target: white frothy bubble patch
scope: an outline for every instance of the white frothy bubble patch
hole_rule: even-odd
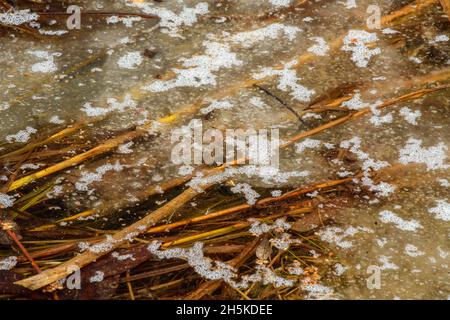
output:
[[[370,49],[365,45],[375,42],[378,40],[376,33],[370,33],[366,31],[362,30],[353,30],[355,29],[349,31],[348,35],[345,36],[344,40],[344,44],[341,49],[352,53],[351,59],[358,68],[366,67],[370,61],[370,59],[374,56],[381,54],[381,48]]]
[[[292,26],[285,25],[280,23],[274,23],[265,27],[250,31],[240,32],[232,36],[231,37],[231,42],[236,43],[241,45],[245,48],[249,48],[256,44],[256,43],[270,39],[278,39],[284,35],[289,41],[293,41],[297,35],[302,29]]]
[[[422,141],[419,139],[409,138],[407,142],[405,147],[400,150],[400,155],[399,162],[403,164],[413,163],[424,164],[426,165],[428,171],[432,170],[443,169],[448,169],[450,166],[444,162],[446,162],[447,154],[446,155],[447,147],[445,144],[441,142],[434,146],[427,148],[422,147]]]
[[[134,22],[137,22],[142,20],[142,18],[140,17],[125,17],[111,16],[106,19],[107,24],[115,24],[121,22],[127,27],[129,28],[132,27]]]
[[[24,143],[28,141],[30,139],[31,135],[32,134],[37,132],[37,130],[33,128],[28,126],[23,130],[21,130],[15,134],[10,135],[6,136],[6,141],[10,143],[16,142],[20,143]]]
[[[416,257],[425,255],[425,252],[421,251],[415,246],[411,244],[407,244],[405,247],[405,253],[410,256],[412,257]]]
[[[233,104],[227,100],[215,100],[211,102],[209,106],[201,109],[200,112],[203,114],[207,114],[213,111],[218,110],[226,110],[231,109],[233,108]]]
[[[393,119],[392,113],[388,113],[388,114],[382,116],[376,115],[372,116],[369,120],[375,127],[376,125],[376,127],[381,125],[384,124],[392,123]]]
[[[64,120],[60,119],[58,115],[53,115],[55,116],[52,116],[49,120],[50,123],[57,124],[61,124],[65,122]]]
[[[186,26],[191,26],[195,24],[198,20],[198,16],[207,14],[209,12],[208,7],[208,3],[204,2],[197,3],[194,7],[188,7],[184,6],[178,14],[170,10],[165,8],[159,7],[153,3],[143,2],[136,2],[127,2],[127,5],[140,8],[144,13],[156,15],[160,18],[159,25],[161,28],[161,32],[166,33],[172,37],[182,37],[179,33],[181,27]]]
[[[260,196],[249,184],[245,183],[240,183],[230,189],[233,193],[239,193],[244,195],[246,199],[248,204],[253,205],[257,202],[256,201]]]
[[[172,259],[176,258],[185,260],[194,270],[198,274],[204,278],[211,280],[222,280],[236,288],[247,288],[252,283],[262,282],[265,285],[271,284],[277,287],[290,286],[294,285],[294,281],[278,276],[268,267],[257,265],[254,273],[240,277],[235,269],[226,263],[220,261],[216,261],[204,256],[203,249],[203,243],[198,242],[189,248],[177,248],[160,250],[161,243],[154,241],[148,246],[148,250],[160,259]]]
[[[324,38],[320,37],[312,37],[308,39],[315,41],[317,43],[307,49],[307,51],[313,53],[318,56],[325,56],[328,52],[330,48]]]
[[[117,150],[119,154],[128,154],[133,153],[133,150],[131,148],[134,144],[134,142],[132,141],[125,143],[119,146]]]
[[[16,266],[17,262],[17,257],[13,256],[12,256],[1,259],[0,260],[0,270],[4,270],[5,271],[13,269]]]
[[[134,69],[142,63],[143,59],[141,53],[136,51],[137,52],[129,52],[124,55],[120,57],[117,63],[118,64],[120,68],[127,69]]]
[[[305,151],[307,149],[314,149],[319,147],[322,143],[321,141],[316,139],[307,138],[300,142],[295,144],[295,148],[297,153],[301,153]]]
[[[95,271],[97,272],[93,275],[95,276],[90,277],[89,281],[92,283],[96,283],[104,281],[103,280],[105,275],[104,272],[100,271]]]
[[[352,110],[358,110],[370,107],[370,103],[363,102],[360,93],[356,91],[352,98],[342,103],[342,107],[346,107]]]
[[[114,165],[112,164],[106,164],[99,167],[94,171],[96,172],[83,172],[81,173],[81,177],[75,184],[75,188],[79,191],[88,191],[88,186],[94,182],[96,182],[101,181],[103,177],[107,172],[112,171],[118,172],[122,170],[123,166],[118,162],[117,161]]]
[[[304,102],[308,102],[315,93],[315,89],[309,89],[302,85],[298,83],[301,78],[297,77],[296,71],[294,68],[297,62],[295,60],[285,64],[284,68],[280,70],[271,68],[263,68],[262,71],[255,74],[252,76],[257,80],[266,78],[267,77],[277,76],[279,78],[277,88],[285,92],[290,92],[291,96],[296,100]]]
[[[6,102],[0,102],[0,111],[2,111],[6,110],[10,108],[10,104]]]
[[[290,4],[292,0],[269,0],[269,1],[273,6],[278,7],[288,7]]]
[[[356,228],[352,226],[349,227],[345,230],[339,227],[335,226],[331,226],[317,232],[322,241],[334,244],[339,247],[343,249],[347,249],[353,247],[353,241],[345,238],[353,236],[362,231],[368,231],[361,228]]]
[[[32,72],[39,73],[52,73],[58,70],[58,69],[54,61],[54,57],[58,57],[61,56],[61,53],[50,53],[46,51],[41,50],[38,50],[34,51],[29,51],[28,53],[40,59],[44,59],[45,60],[34,64],[30,68]]]
[[[430,41],[430,44],[433,44],[441,42],[448,42],[450,39],[447,35],[439,35],[434,38],[434,39]]]
[[[356,0],[347,0],[345,1],[341,1],[337,2],[345,6],[346,9],[350,9],[357,8]]]
[[[114,98],[108,98],[107,101],[108,107],[105,108],[93,106],[90,102],[85,103],[81,109],[84,112],[90,117],[102,116],[115,111],[120,112],[124,112],[125,110],[135,108],[137,104],[131,97],[131,96],[127,94],[122,102],[120,102]]]
[[[267,106],[263,100],[259,97],[251,97],[249,101],[250,104],[255,107],[259,109],[263,109],[263,108],[267,107]]]
[[[402,107],[400,110],[400,115],[409,123],[413,125],[417,125],[417,120],[422,114],[420,110],[417,110],[413,111],[407,107]]]
[[[11,207],[14,205],[14,201],[15,201],[14,197],[4,193],[0,193],[0,208],[6,208]]]
[[[449,181],[446,179],[439,179],[437,180],[440,185],[441,186],[446,188],[450,187],[450,181]]]
[[[382,264],[380,267],[381,270],[398,270],[399,268],[396,264],[390,261],[391,259],[391,257],[382,255],[382,256],[379,257],[379,262],[383,263]]]
[[[167,81],[159,80],[147,86],[143,89],[155,92],[162,92],[181,87],[198,87],[217,84],[216,77],[213,72],[216,72],[222,69],[228,69],[233,67],[243,65],[242,61],[237,58],[236,54],[231,52],[229,45],[217,42],[206,41],[202,43],[206,49],[205,54],[191,57],[192,58],[182,59],[184,68],[180,69],[171,69],[176,75],[176,77]]]
[[[39,17],[39,15],[35,13],[31,13],[29,9],[25,10],[22,10],[10,12],[2,13],[0,13],[0,24],[17,26],[34,21],[36,21]]]

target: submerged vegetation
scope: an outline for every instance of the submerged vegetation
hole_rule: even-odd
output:
[[[448,277],[450,247],[448,237],[450,210],[448,163],[450,87],[450,4],[447,0],[380,1],[379,28],[367,25],[369,1],[245,0],[163,1],[70,1],[81,8],[81,29],[67,30],[67,1],[0,1],[1,96],[0,107],[0,297],[4,299],[296,299],[421,298],[442,299],[450,296]],[[192,130],[198,120],[205,128],[225,132],[230,129],[276,129],[280,131],[279,169],[243,164],[235,159],[216,166],[196,163],[176,165],[171,159],[173,130]],[[382,289],[371,286],[370,271],[380,270]]]

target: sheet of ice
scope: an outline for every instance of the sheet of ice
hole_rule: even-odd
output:
[[[278,69],[267,68],[263,68],[260,72],[254,74],[253,77],[256,79],[260,79],[268,77],[274,76],[278,77],[278,83],[277,88],[283,91],[289,92],[292,97],[296,100],[304,102],[308,102],[315,93],[315,89],[309,89],[302,85],[298,83],[301,79],[297,75],[296,71],[294,68],[297,62],[296,61],[292,61],[285,64],[284,68],[280,70]]]
[[[175,13],[175,12],[163,7],[160,7],[156,4],[145,2],[139,2],[136,1],[132,2],[127,2],[128,7],[129,6],[140,8],[144,13],[156,15],[160,17],[160,21],[159,24],[164,32],[173,37],[182,37],[179,33],[181,26],[191,26],[198,22],[198,16],[207,14],[209,11],[208,3],[204,2],[199,2],[193,7],[182,6],[182,7],[179,13]]]
[[[62,53],[50,53],[46,51],[40,50],[36,50],[38,51],[29,51],[28,53],[40,59],[44,59],[44,61],[38,62],[34,64],[30,68],[32,72],[41,73],[52,73],[58,70],[54,60],[54,57],[60,57]]]
[[[142,63],[143,59],[143,58],[140,52],[129,52],[127,53],[121,57],[119,59],[117,63],[120,68],[129,69],[135,69]]]
[[[294,40],[298,33],[302,32],[302,29],[292,26],[282,24],[278,23],[274,23],[259,29],[244,32],[240,32],[231,36],[231,42],[239,44],[245,48],[250,48],[257,43],[271,39],[276,39],[285,36],[290,41]],[[318,45],[322,44],[322,51],[323,49],[323,43],[318,41]]]
[[[0,23],[3,24],[8,25],[17,26],[34,21],[35,21],[39,18],[39,14],[33,13],[28,9],[26,10],[22,10],[3,13],[0,13]]]

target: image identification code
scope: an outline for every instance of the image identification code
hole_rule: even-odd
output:
[[[243,305],[239,304],[222,304],[219,308],[215,307],[207,306],[189,306],[185,304],[176,308],[176,315],[198,315],[202,316],[206,318],[211,314],[230,315],[273,315],[273,309],[271,304],[264,305],[260,304],[256,305],[248,304]]]

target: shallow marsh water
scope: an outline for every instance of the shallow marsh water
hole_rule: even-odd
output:
[[[147,134],[102,157],[95,158],[51,177],[59,189],[54,195],[56,206],[52,213],[62,217],[119,202],[120,220],[132,221],[145,212],[137,210],[129,217],[124,216],[128,209],[145,201],[137,195],[144,190],[190,173],[194,168],[172,164],[171,159],[171,131],[200,118],[205,129],[245,129],[278,128],[284,140],[355,111],[372,106],[372,113],[304,139],[280,152],[280,174],[276,176],[233,174],[232,184],[249,184],[254,190],[241,193],[244,202],[257,192],[257,199],[273,192],[356,175],[350,206],[339,209],[333,220],[313,230],[318,240],[334,253],[331,257],[321,257],[319,288],[300,291],[294,298],[393,299],[444,299],[450,297],[450,193],[449,156],[450,91],[445,89],[377,110],[377,105],[408,93],[447,84],[450,72],[450,22],[437,1],[424,1],[426,8],[374,30],[366,30],[367,9],[374,1],[214,1],[78,1],[85,11],[123,12],[160,15],[162,20],[83,17],[81,30],[72,30],[60,36],[38,38],[10,29],[1,29],[0,82],[0,152],[5,153],[76,123],[88,123],[66,144],[75,150],[67,158],[104,140],[147,123],[152,124]],[[411,3],[407,1],[378,1],[383,17]],[[381,288],[368,289],[369,265],[380,269]],[[309,107],[348,96],[333,110],[307,112]],[[58,18],[53,25],[49,19],[39,20],[41,30],[66,30],[64,19]],[[29,160],[23,164],[19,176],[47,167],[48,163]],[[6,182],[15,163],[4,163],[1,174]],[[151,205],[158,206],[171,198],[170,193],[159,196]],[[318,203],[318,212],[323,209],[320,194],[313,193],[308,196]],[[194,200],[192,205],[202,211],[212,204]],[[118,228],[117,220],[105,218],[104,227]],[[173,214],[172,219],[183,218],[191,209]],[[255,79],[265,79],[257,83],[273,95],[253,85]]]

